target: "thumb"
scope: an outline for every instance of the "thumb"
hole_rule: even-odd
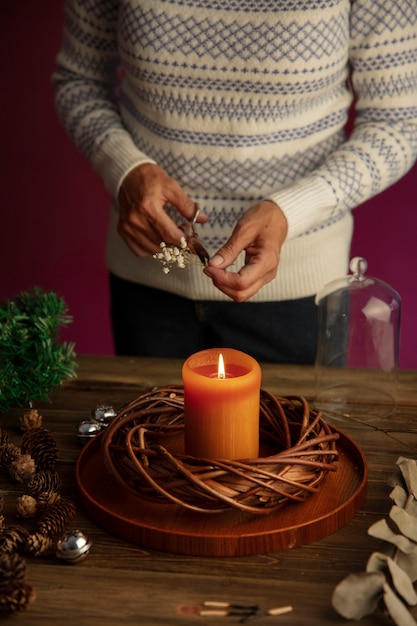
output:
[[[234,247],[229,240],[226,244],[217,251],[211,258],[207,265],[215,268],[224,269],[228,267],[234,263],[238,256],[241,251]]]

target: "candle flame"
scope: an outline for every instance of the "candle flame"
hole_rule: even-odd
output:
[[[218,362],[218,378],[221,379],[225,379],[226,377],[224,362],[223,356],[220,352]]]

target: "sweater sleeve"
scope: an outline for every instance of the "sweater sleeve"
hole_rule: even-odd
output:
[[[355,97],[355,120],[353,132],[334,152],[329,155],[323,164],[304,178],[268,196],[278,204],[287,216],[289,226],[288,237],[292,238],[339,218],[344,213],[356,207],[400,179],[415,163],[417,156],[417,7],[416,0],[351,0],[350,49],[351,83]]]
[[[119,112],[117,98],[117,87],[119,75],[119,56],[117,46],[117,19],[119,3],[117,0],[103,0],[99,2],[86,2],[82,0],[66,0],[64,12],[64,33],[62,45],[57,57],[57,67],[52,77],[55,93],[56,108],[60,119],[74,143],[101,177],[110,193],[116,197],[122,180],[129,170],[143,162],[154,162],[138,149],[124,126]]]

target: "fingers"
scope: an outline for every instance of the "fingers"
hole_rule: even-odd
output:
[[[265,200],[250,208],[238,222],[231,236],[208,263],[204,271],[212,280],[214,285],[232,299],[239,302],[248,300],[264,285],[276,276],[281,246],[287,233],[287,224],[285,216],[277,205],[271,201]],[[119,215],[118,232],[136,256],[148,256],[158,251],[161,242],[171,245],[179,243],[184,233],[167,214],[164,207],[170,203],[189,222],[205,223],[209,218],[199,211],[195,202],[185,194],[180,185],[158,166],[152,163],[146,163],[135,168],[124,178],[119,195]],[[228,271],[244,250],[246,254],[245,264],[237,271]]]
[[[269,282],[276,276],[278,264],[277,259],[263,259],[258,257],[250,256],[247,260],[246,264],[236,272],[221,268],[214,267],[210,265],[204,269],[204,273],[212,279],[214,285],[227,296],[237,302],[243,302],[248,300],[259,291],[259,289]]]
[[[285,216],[277,205],[270,201],[263,201],[249,209],[238,222],[230,238],[226,243],[210,260],[204,271],[206,275],[210,277],[217,288],[237,302],[242,302],[249,299],[276,276],[279,262],[281,247],[287,232],[287,222]],[[243,250],[246,254],[245,265],[237,271],[229,271]]]
[[[151,255],[158,251],[160,242],[162,241],[161,237],[158,233],[154,231],[151,225],[147,229],[141,227],[133,228],[126,222],[122,222],[119,218],[118,227],[118,232],[135,255],[139,257],[142,257]]]
[[[196,203],[184,193],[180,185],[158,166],[152,163],[144,163],[130,171],[123,181],[118,196],[119,210],[118,232],[136,256],[147,256],[156,252],[159,248],[159,244],[163,241],[168,244],[177,244],[180,240],[184,233],[166,213],[165,206],[169,204],[175,207],[187,220],[191,220],[196,212]],[[209,218],[201,212],[196,220],[202,224]]]
[[[196,222],[201,223],[208,221],[208,217],[203,212],[199,210],[196,202],[185,193],[179,183],[158,166],[153,164],[145,164],[141,167],[144,179],[142,195],[142,201],[145,207],[148,199],[151,206],[161,209],[167,204],[174,206],[183,217],[188,221],[192,221],[198,211]],[[159,214],[163,220],[164,210]]]

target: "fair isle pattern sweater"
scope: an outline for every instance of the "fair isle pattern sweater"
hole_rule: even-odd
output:
[[[115,199],[122,180],[129,170],[142,162],[156,162],[175,178],[211,219],[198,229],[202,239],[212,254],[226,241],[242,212],[264,197],[274,200],[286,214],[289,226],[276,278],[258,292],[252,301],[284,300],[314,295],[325,283],[346,274],[352,227],[351,210],[399,179],[415,162],[417,151],[417,0],[66,0],[64,38],[54,77],[58,114],[73,140],[100,175]],[[159,263],[152,258],[136,259],[116,232],[117,208],[115,201],[111,211],[107,254],[109,269],[123,278],[197,299],[226,299],[195,264],[164,274]],[[348,139],[343,132],[354,91],[356,99],[356,125]],[[115,97],[116,76],[122,78]]]

